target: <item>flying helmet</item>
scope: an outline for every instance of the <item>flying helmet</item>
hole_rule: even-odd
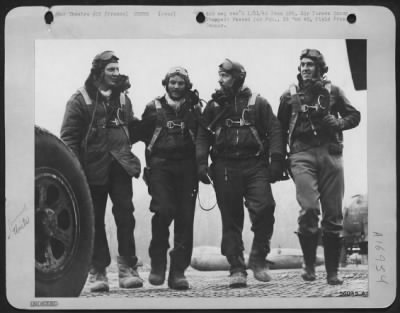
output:
[[[324,57],[320,52],[319,50],[315,49],[303,49],[300,55],[300,60],[303,58],[309,58],[313,60],[319,69],[319,73],[321,77],[322,76],[326,73],[328,72],[328,67],[326,64]],[[298,68],[300,72],[300,67],[298,67]]]
[[[174,66],[176,67],[172,67],[166,74],[163,80],[162,79],[162,84],[165,88],[166,87],[170,78],[171,77],[177,75],[178,75],[184,79],[187,88],[189,91],[192,87],[192,84],[189,77],[188,71],[184,68],[179,66]]]

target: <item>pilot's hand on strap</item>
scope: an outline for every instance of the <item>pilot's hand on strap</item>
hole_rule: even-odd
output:
[[[328,127],[334,130],[339,130],[343,129],[344,123],[343,119],[339,118],[337,118],[333,115],[331,114],[327,114],[322,120],[323,124]]]
[[[200,165],[198,168],[198,177],[201,182],[205,184],[210,184],[211,182],[209,175],[208,165]]]

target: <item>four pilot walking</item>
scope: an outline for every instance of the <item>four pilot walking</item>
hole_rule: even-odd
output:
[[[281,97],[277,117],[266,99],[245,85],[246,70],[239,62],[226,59],[218,66],[219,88],[212,94],[203,111],[198,92],[193,90],[188,71],[179,65],[169,69],[162,81],[166,94],[155,98],[147,105],[140,120],[134,116],[131,102],[127,95],[130,85],[128,77],[119,73],[118,57],[111,51],[104,51],[94,58],[89,76],[84,85],[68,101],[61,130],[61,138],[75,153],[81,162],[89,184],[95,211],[95,241],[89,280],[92,292],[104,292],[109,290],[107,269],[111,261],[104,221],[108,195],[113,203],[112,211],[117,225],[119,284],[121,288],[143,287],[143,279],[139,276],[134,236],[135,221],[133,202],[132,177],[139,177],[141,170],[140,160],[131,152],[132,145],[139,141],[144,142],[146,164],[143,175],[151,198],[149,209],[152,213],[149,251],[151,270],[147,281],[155,286],[164,284],[168,265],[168,288],[183,290],[191,288],[185,272],[191,262],[193,247],[193,227],[199,183],[213,184],[221,216],[222,228],[221,254],[228,260],[230,276],[229,288],[247,287],[247,268],[252,271],[256,280],[268,283],[271,279],[268,268],[267,256],[270,251],[275,220],[274,215],[276,205],[270,184],[283,180],[287,171],[293,179],[300,208],[297,233],[304,258],[303,280],[310,281],[316,280],[315,265],[319,228],[322,233],[328,284],[342,284],[342,280],[338,275],[339,258],[343,225],[342,206],[344,191],[343,158],[343,131],[358,126],[361,114],[352,106],[342,90],[325,78],[328,69],[323,56],[317,49],[307,49],[301,52],[298,79],[298,84],[290,85]],[[242,237],[244,230],[244,206],[248,209],[253,238],[247,263],[244,256],[245,248]],[[173,222],[173,246],[168,257],[170,228]],[[319,226],[320,210],[323,217]]]

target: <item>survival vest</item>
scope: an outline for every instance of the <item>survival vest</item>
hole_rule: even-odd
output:
[[[148,152],[151,153],[154,146],[162,130],[165,129],[170,132],[177,133],[183,133],[187,129],[194,144],[195,141],[195,136],[192,130],[187,126],[182,118],[172,120],[168,120],[165,112],[160,101],[160,98],[156,98],[154,101],[156,110],[156,116],[157,116],[155,129],[154,130],[153,135],[147,147]]]
[[[315,106],[311,106],[303,104],[302,103],[299,95],[297,92],[297,85],[292,83],[289,87],[289,91],[291,96],[295,96],[300,108],[299,110],[291,110],[291,115],[289,123],[289,127],[288,142],[290,148],[292,143],[291,141],[292,139],[292,135],[297,121],[299,112],[306,112],[311,108],[316,109],[317,107]],[[328,90],[329,93],[331,93],[331,83],[328,83],[323,86]],[[313,124],[310,125],[313,127]],[[313,128],[314,132],[316,131]]]
[[[258,93],[253,92],[248,101],[247,107],[242,110],[241,117],[239,120],[235,120],[228,118],[224,120],[216,127],[215,132],[215,138],[218,137],[223,128],[240,127],[248,127],[257,142],[259,146],[259,149],[256,155],[257,157],[265,152],[265,148],[263,143],[256,128],[255,123],[255,106],[256,100],[259,95]]]

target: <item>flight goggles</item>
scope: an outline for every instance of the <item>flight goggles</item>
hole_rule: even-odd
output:
[[[218,66],[223,70],[228,71],[228,72],[233,70],[234,66],[233,62],[231,60],[227,59],[226,59]]]
[[[105,51],[101,53],[100,53],[94,57],[93,63],[100,61],[109,61],[113,59],[115,59],[115,61],[118,61],[119,59],[115,54],[113,51]]]
[[[305,49],[301,51],[300,59],[304,57],[316,58],[320,58],[322,55],[319,50],[313,49]]]
[[[242,65],[238,63],[234,62],[229,59],[226,58],[219,66],[219,71],[230,73],[235,72],[239,73],[243,78],[246,73]]]
[[[174,67],[172,68],[168,71],[167,76],[169,77],[176,74],[183,75],[183,76],[188,77],[189,76],[187,70],[185,68],[181,67]]]

